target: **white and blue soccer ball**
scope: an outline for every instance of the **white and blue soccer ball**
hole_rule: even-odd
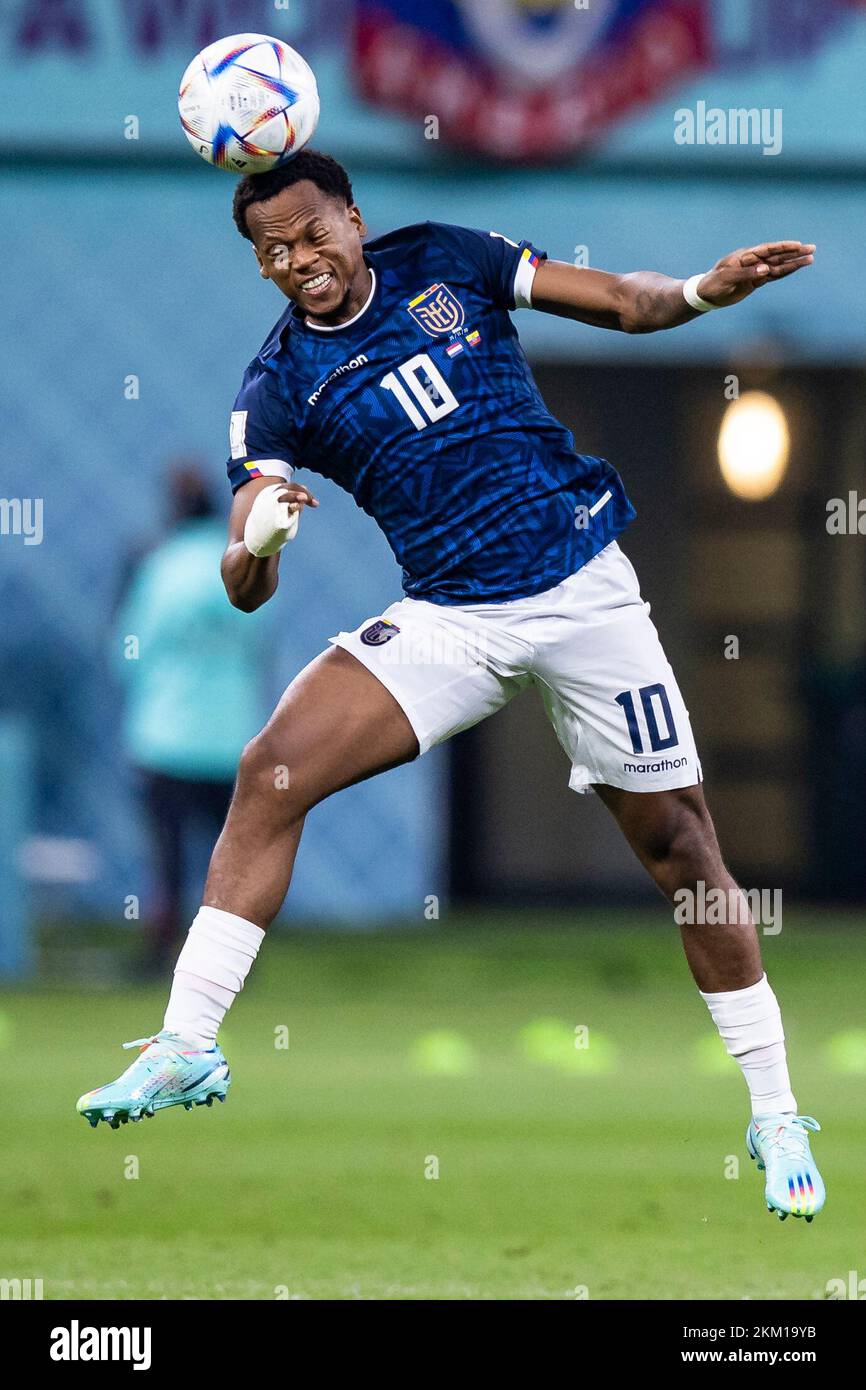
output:
[[[202,50],[188,66],[181,81],[178,102],[181,123],[191,145],[204,160],[220,168],[243,174],[265,172],[296,155],[313,135],[319,118],[319,100],[315,75],[303,57],[282,40],[255,33],[243,33],[219,39]]]

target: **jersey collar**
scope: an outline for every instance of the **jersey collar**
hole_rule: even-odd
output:
[[[338,325],[329,325],[313,324],[306,319],[296,305],[292,310],[292,316],[297,324],[305,329],[318,334],[329,334],[338,333],[357,324],[370,308],[375,297],[378,283],[375,269],[366,261],[371,275],[371,289],[363,306],[348,320]]]

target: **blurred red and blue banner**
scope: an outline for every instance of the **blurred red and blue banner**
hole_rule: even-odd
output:
[[[339,156],[396,163],[431,151],[425,119],[436,116],[441,147],[530,163],[560,160],[589,145],[603,158],[612,150],[635,159],[671,151],[669,100],[706,98],[724,105],[784,107],[785,152],[812,159],[863,158],[865,104],[850,75],[866,62],[866,0],[628,0],[424,0],[291,0],[263,5],[261,0],[21,0],[5,0],[0,6],[0,49],[4,58],[4,102],[0,117],[0,157],[28,162],[65,157],[189,158],[176,110],[177,84],[191,56],[224,33],[267,30],[299,49],[316,70],[323,104],[317,144]],[[130,136],[128,116],[136,116],[141,134]]]
[[[422,8],[407,0],[359,0],[356,36],[357,75],[364,98],[412,115],[436,114],[443,140],[494,156],[519,159],[558,157],[585,144],[594,134],[709,60],[710,28],[705,0],[594,0],[585,8],[576,8],[573,0],[429,0]]]
[[[429,0],[421,7],[413,0],[357,0],[355,68],[361,94],[369,102],[407,115],[437,118],[436,139],[486,155],[519,160],[560,158],[584,146],[629,113],[649,103],[692,74],[736,62],[740,69],[764,62],[800,58],[816,50],[836,26],[863,0],[824,0],[820,6],[798,0],[736,6],[711,0]]]

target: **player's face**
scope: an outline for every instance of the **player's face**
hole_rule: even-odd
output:
[[[311,318],[321,318],[332,323],[350,318],[362,307],[370,286],[369,271],[363,259],[361,238],[367,231],[357,206],[347,207],[323,192],[312,181],[304,180],[266,201],[250,205],[246,215],[262,277],[270,279]]]

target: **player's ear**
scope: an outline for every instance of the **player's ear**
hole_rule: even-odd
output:
[[[348,216],[361,237],[367,236],[367,228],[361,213],[357,205],[353,204],[348,207]]]

